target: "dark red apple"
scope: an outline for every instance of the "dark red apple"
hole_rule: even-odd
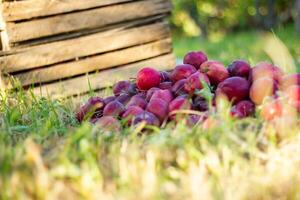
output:
[[[151,98],[155,91],[157,91],[161,89],[154,87],[150,89],[149,89],[146,94],[146,101],[148,101],[149,102]]]
[[[157,87],[160,83],[161,81],[161,77],[160,72],[152,68],[147,67],[142,69],[138,72],[136,81],[137,85],[137,87],[141,90],[148,90],[153,87]]]
[[[156,126],[160,126],[160,122],[158,118],[153,114],[150,112],[144,111],[143,113],[139,114],[136,116],[135,117],[133,121],[133,125],[136,125],[142,123],[140,122],[144,122],[148,125]]]
[[[107,131],[120,132],[121,130],[121,125],[119,121],[115,118],[111,116],[104,116],[102,117],[93,123],[102,130]]]
[[[121,103],[119,101],[115,100],[116,101],[113,101],[106,105],[104,109],[103,114],[105,116],[113,116],[117,117],[121,115],[125,112],[125,106]]]
[[[160,82],[159,88],[164,90],[165,89],[171,89],[173,85],[173,83],[171,82],[162,82],[161,84]]]
[[[241,60],[237,60],[233,62],[228,66],[228,69],[227,67],[229,73],[231,77],[236,76],[242,77],[248,80],[249,74],[251,70],[250,64],[245,61]]]
[[[171,80],[174,82],[176,82],[182,79],[185,79],[197,71],[195,67],[191,65],[187,64],[182,64],[184,65],[179,65],[175,67],[175,68],[171,73]]]
[[[98,117],[102,116],[103,111],[105,104],[104,100],[102,98],[98,97],[91,97],[87,102],[87,103],[80,107],[76,114],[76,120],[77,118],[78,122],[81,122],[88,118],[94,117]],[[96,115],[98,116],[95,116]]]
[[[116,100],[123,104],[125,107],[129,101],[130,101],[131,97],[129,94],[123,93],[125,94],[122,94],[117,97],[116,96]]]
[[[128,92],[131,86],[131,83],[128,81],[120,81],[116,83],[113,87],[113,92],[115,96],[118,96],[125,93],[126,94],[128,94]]]
[[[182,79],[178,81],[173,85],[171,90],[174,95],[177,96],[187,94],[187,90],[186,92],[184,85],[185,87],[186,79]]]
[[[243,118],[248,117],[254,114],[255,110],[255,106],[253,102],[246,100],[242,101],[241,101],[234,106],[233,106],[231,110],[231,114],[235,117],[239,118]]]
[[[207,111],[209,108],[207,101],[205,100],[206,99],[200,96],[196,96],[198,97],[194,98],[193,103],[193,109],[199,111],[204,112],[202,111]]]
[[[194,90],[201,90],[203,87],[202,82],[206,82],[209,86],[210,84],[210,83],[209,79],[206,74],[204,74],[200,72],[195,72],[195,73],[188,77],[185,83],[184,87],[187,92],[191,94],[192,94],[196,91]]]
[[[239,77],[230,77],[219,84],[217,89],[216,92],[217,95],[225,95],[228,99],[230,101],[234,104],[235,104],[243,100],[246,100],[249,96],[249,85],[248,81],[243,78]]]
[[[122,116],[122,118],[127,120],[127,121],[130,126],[134,118],[138,115],[143,113],[144,111],[141,107],[135,106],[129,106],[126,110]]]
[[[169,105],[169,113],[173,112],[177,110],[190,110],[192,107],[192,105],[189,100],[186,96],[179,96],[173,100]]]
[[[137,106],[143,109],[145,109],[147,105],[147,101],[144,99],[139,95],[134,95],[136,96],[133,96],[130,100],[127,105],[127,107],[133,106]]]
[[[192,65],[197,69],[199,69],[202,63],[206,62],[208,59],[205,53],[201,51],[196,52],[194,51],[192,52],[190,52],[185,55],[184,60],[184,64],[188,64]]]
[[[206,74],[209,78],[211,84],[215,86],[216,86],[221,82],[228,78],[229,76],[229,74],[227,70],[223,64],[217,61],[206,61],[200,66],[200,70],[201,72]]]
[[[105,105],[106,105],[111,102],[115,100],[117,98],[114,96],[108,96],[110,97],[106,97],[104,100]]]
[[[151,99],[147,106],[146,111],[153,113],[160,121],[161,122],[167,117],[168,111],[168,103],[162,99],[158,98],[151,98]]]
[[[161,79],[161,83],[166,82],[170,82],[171,81],[171,77],[169,76],[171,76],[169,72],[165,71],[160,71]]]
[[[154,91],[154,92],[151,98],[151,99],[155,99],[158,98],[163,100],[168,103],[170,103],[174,98],[172,92],[169,90],[158,90]]]
[[[128,94],[132,96],[138,94],[139,93],[136,83],[131,83],[131,84],[128,90]]]

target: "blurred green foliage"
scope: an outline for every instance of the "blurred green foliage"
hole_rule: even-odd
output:
[[[242,30],[253,28],[258,29],[270,29],[280,25],[292,22],[300,11],[295,10],[295,0],[173,0],[174,9],[173,10],[173,14],[171,20],[175,29],[178,33],[182,33],[188,36],[200,36],[209,37],[215,34],[224,34],[231,31]]]
[[[293,59],[297,67],[298,65],[297,71],[300,72],[300,39],[299,34],[295,31],[293,26],[288,25],[286,26],[281,26],[273,30],[273,33],[269,32],[252,30],[236,32],[217,37],[216,36],[209,40],[199,37],[182,37],[177,34],[173,34],[173,41],[174,51],[177,58],[182,59],[188,51],[194,51],[201,50],[205,52],[211,60],[220,60],[226,65],[230,64],[233,60],[238,59],[243,59],[249,61],[253,65],[261,61],[272,61],[272,60],[266,51],[267,43],[267,38],[271,37],[271,38],[275,37],[282,41],[285,46]]]

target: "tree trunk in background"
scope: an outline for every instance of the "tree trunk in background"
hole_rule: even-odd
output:
[[[199,17],[198,12],[197,6],[194,0],[193,3],[194,1],[193,5],[189,7],[190,14],[193,19],[196,23],[199,28],[200,28],[202,33],[201,35],[203,38],[207,38],[208,34],[206,25],[204,24],[206,23],[202,23]]]
[[[276,23],[275,6],[275,0],[268,0],[268,13],[265,23],[265,27],[268,29],[270,29],[274,27]]]
[[[254,0],[255,7],[256,13],[255,18],[256,24],[257,26],[261,26],[261,16],[259,10],[260,4],[260,0]]]
[[[295,4],[296,10],[296,14],[295,23],[296,29],[299,33],[300,31],[300,0],[296,0],[296,6]]]

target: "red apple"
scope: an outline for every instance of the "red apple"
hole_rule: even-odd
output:
[[[115,118],[111,116],[104,116],[102,117],[96,121],[95,120],[95,125],[101,129],[105,131],[107,131],[120,132],[121,130],[121,125],[119,121]]]
[[[267,77],[263,78],[261,78],[254,81],[250,89],[250,98],[255,104],[259,105],[263,103],[264,99],[268,97],[272,97],[276,92],[278,88],[278,86],[276,82],[272,79]]]
[[[256,66],[252,68],[249,78],[250,82],[253,82],[261,78],[269,78],[274,80],[277,84],[280,83],[281,80],[283,76],[283,73],[281,69],[277,67],[270,63],[266,62],[261,62],[256,65]]]
[[[156,126],[160,126],[160,122],[158,118],[153,114],[150,112],[144,111],[143,113],[139,114],[136,116],[135,117],[133,121],[133,125],[136,125],[142,123],[140,122],[144,122],[148,125]]]
[[[248,81],[243,78],[239,77],[230,77],[219,84],[217,89],[216,92],[217,95],[225,95],[228,99],[230,101],[234,103],[232,104],[235,104],[243,100],[245,100],[248,98],[249,94],[249,85]]]
[[[228,71],[231,77],[236,76],[242,77],[246,79],[248,79],[250,71],[251,71],[251,67],[250,66],[246,61],[241,60],[237,60],[235,61],[228,66]]]
[[[217,61],[205,61],[200,67],[200,71],[208,76],[210,81],[212,85],[216,86],[221,82],[228,78],[229,76],[229,74],[227,70],[223,64]]]
[[[156,90],[153,94],[151,98],[152,99],[159,98],[163,100],[168,103],[170,103],[173,99],[173,95],[171,91],[169,90]]]
[[[161,73],[156,70],[152,68],[147,67],[142,69],[141,69],[138,73],[136,81],[137,83],[137,87],[141,90],[148,90],[153,87],[157,87],[160,84],[161,80]]]
[[[288,88],[293,85],[300,85],[300,75],[299,73],[297,74],[290,74],[283,77],[281,81],[280,87],[283,91],[284,90]]]
[[[201,90],[203,87],[202,82],[206,82],[209,86],[210,84],[210,83],[209,79],[206,74],[204,74],[200,72],[196,72],[187,78],[185,85],[185,89],[188,93],[193,94],[195,90]]]
[[[182,79],[186,79],[188,77],[192,74],[196,72],[196,68],[194,66],[187,64],[182,64],[184,65],[179,65],[175,67],[175,68],[171,73],[171,78],[173,82],[176,82]]]
[[[249,117],[249,116],[253,115],[255,111],[255,107],[254,103],[250,102],[252,101],[245,100],[243,101],[241,101],[234,106],[232,107],[231,114],[236,117],[241,118]]]
[[[184,64],[188,64],[192,65],[197,69],[199,69],[202,63],[206,62],[208,60],[207,57],[204,52],[200,51],[196,52],[190,52],[185,55],[184,60]]]

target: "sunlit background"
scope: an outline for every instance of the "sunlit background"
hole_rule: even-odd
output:
[[[187,120],[182,120],[178,123],[170,123],[161,129],[157,127],[145,127],[145,123],[125,128],[120,132],[112,132],[86,122],[80,125],[73,114],[79,108],[71,99],[53,100],[36,96],[31,92],[20,91],[0,93],[0,199],[103,199],[107,200],[130,199],[161,200],[165,199],[180,200],[184,199],[197,200],[211,200],[215,199],[238,200],[300,199],[300,119],[294,109],[286,109],[283,115],[271,121],[264,120],[260,113],[263,107],[258,107],[256,118],[236,119],[229,115],[231,107],[227,101],[218,101],[217,110],[204,123],[191,128]],[[209,58],[221,61],[226,65],[237,59],[245,59],[253,65],[262,60],[272,61],[286,73],[300,72],[300,0],[173,0],[173,12],[170,19],[172,28],[174,51],[179,62],[188,51],[199,50],[206,52]],[[107,88],[107,93],[112,93],[111,88]],[[89,95],[96,95],[91,90]],[[79,97],[81,101],[86,99]]]
[[[252,64],[261,60],[272,60],[268,54],[266,48],[268,40],[265,38],[276,37],[286,46],[288,51],[296,64],[300,64],[300,10],[299,1],[291,0],[173,0],[173,14],[171,18],[173,32],[175,52],[178,58],[182,58],[187,51],[192,50],[202,50],[206,52],[211,59],[219,59],[227,64],[237,58],[248,59]]]

